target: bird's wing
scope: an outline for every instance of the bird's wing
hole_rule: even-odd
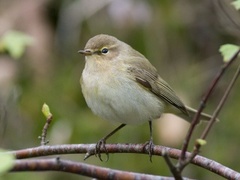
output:
[[[141,60],[137,62],[131,61],[134,65],[128,67],[128,72],[135,77],[136,82],[137,82],[141,85],[146,88],[153,93],[158,97],[168,103],[179,109],[182,112],[187,115],[188,115],[188,113],[184,105],[172,89],[158,74],[156,69],[147,61],[141,61]]]

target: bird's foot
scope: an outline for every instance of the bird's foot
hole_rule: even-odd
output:
[[[105,159],[106,163],[109,159],[109,155],[105,145],[106,145],[106,141],[104,138],[100,140],[96,143],[95,150],[95,156],[98,157],[102,162],[103,160],[101,156],[101,146],[102,148],[105,152],[107,156],[106,161]]]
[[[152,137],[150,140],[145,143],[143,147],[147,150],[145,151],[148,151],[150,160],[151,163],[152,161],[152,156],[154,153],[154,146],[155,146],[153,142]]]

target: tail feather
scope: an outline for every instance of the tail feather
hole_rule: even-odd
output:
[[[186,115],[182,114],[176,114],[179,116],[191,123],[191,120],[192,122],[194,116],[197,112],[197,110],[187,106],[185,106],[187,111],[189,115],[188,118]],[[207,121],[208,121],[213,117],[210,115],[205,113],[201,113],[200,118],[200,120]],[[219,119],[216,119],[216,121],[219,121]]]
[[[190,107],[186,106],[187,112],[188,110],[189,115],[191,118],[192,119],[197,112],[197,110]],[[207,121],[208,121],[213,117],[210,115],[202,112],[200,116],[200,120]]]

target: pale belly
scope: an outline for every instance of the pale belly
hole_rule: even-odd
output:
[[[129,124],[140,124],[160,117],[164,110],[164,104],[153,94],[149,92],[142,87],[136,82],[132,80],[127,78],[117,77],[108,77],[88,75],[84,71],[83,73],[81,82],[82,90],[83,94],[88,105],[94,113],[104,119],[111,121],[115,121],[120,123]]]

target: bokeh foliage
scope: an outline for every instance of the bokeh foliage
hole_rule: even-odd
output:
[[[239,15],[227,1],[221,0],[207,1],[209,0],[196,1],[184,0],[180,1],[166,0],[152,0],[148,1],[138,0],[80,0],[70,1],[42,0],[38,1],[24,0],[20,2],[3,0],[0,4],[0,11],[2,15],[0,19],[0,37],[9,30],[16,30],[24,33],[33,38],[33,43],[28,46],[24,55],[18,60],[12,59],[8,53],[0,54],[0,98],[1,148],[10,149],[19,149],[41,145],[38,137],[45,122],[45,118],[40,111],[44,101],[50,106],[54,119],[48,133],[49,144],[80,143],[95,143],[116,126],[95,116],[86,105],[82,95],[79,81],[84,65],[84,58],[76,52],[83,48],[88,39],[97,34],[104,33],[113,35],[132,46],[145,55],[158,70],[161,75],[176,91],[186,104],[197,107],[204,92],[223,62],[218,50],[221,45],[226,43],[239,44]],[[221,121],[216,124],[209,136],[207,145],[203,148],[201,154],[235,170],[240,170],[238,154],[239,144],[239,115],[240,95],[238,91],[240,84],[237,83],[219,117]],[[113,154],[107,163],[100,162],[97,158],[93,157],[85,162],[123,170],[145,173],[171,176],[166,164],[161,157],[153,157],[153,163],[149,162],[148,156],[128,154]],[[162,126],[165,120],[158,120],[154,122],[154,143],[180,148],[188,126],[174,119],[168,119],[170,126]],[[139,126],[130,126],[125,128],[111,138],[108,143],[142,143],[148,140],[149,135],[147,123]],[[42,179],[78,179],[78,176],[55,172],[44,172],[37,176],[33,173],[19,173],[6,175],[4,179],[23,179],[27,178]],[[210,114],[221,97],[236,67],[234,64],[219,85],[211,98],[206,110]],[[221,178],[211,173],[192,165],[184,170],[184,175],[191,178],[206,179]],[[70,155],[63,158],[83,161],[83,155]],[[200,124],[198,131],[194,137],[197,138],[205,124]],[[182,130],[180,135],[174,135],[175,129]]]

